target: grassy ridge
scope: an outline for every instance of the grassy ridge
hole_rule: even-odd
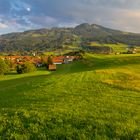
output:
[[[101,44],[97,42],[92,42],[88,45],[91,46],[96,47],[100,47],[104,46],[112,48],[112,49],[114,53],[118,52],[122,53],[120,52],[127,52],[129,50],[130,46],[130,45],[125,44],[121,43],[115,44]],[[137,50],[137,52],[140,52],[140,46],[132,46],[135,47]]]
[[[119,43],[120,44],[101,44],[97,42],[91,42],[89,45],[89,46],[94,47],[104,47],[102,46],[106,47],[110,47],[112,49],[113,53],[117,53],[117,52],[121,53],[122,52],[127,52],[128,50],[128,45]],[[139,48],[139,47],[138,46],[138,48]]]
[[[20,75],[7,75],[0,78],[0,108],[1,112],[0,119],[0,131],[1,139],[7,138],[24,139],[79,139],[83,140],[94,139],[100,140],[105,139],[127,139],[125,140],[134,139],[140,139],[140,111],[139,107],[140,103],[140,74],[139,69],[140,55],[120,55],[116,56],[94,55],[87,54],[84,60],[66,65],[59,66],[57,72],[50,73],[42,70],[35,73]]]

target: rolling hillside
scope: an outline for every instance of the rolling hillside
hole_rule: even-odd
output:
[[[83,60],[69,64],[59,66],[57,72],[48,72],[45,70],[40,70],[37,72],[28,74],[18,75],[14,73],[1,77],[0,78],[0,139],[9,139],[7,138],[16,139],[55,139],[66,139],[87,140],[91,139],[100,140],[114,140],[118,139],[127,140],[136,140],[140,139],[140,107],[139,109],[140,101],[140,64],[139,66],[140,59],[140,55],[117,55],[119,56],[111,55],[96,55],[86,54]]]
[[[80,36],[83,39],[81,40],[90,41],[96,41],[100,43],[114,43],[114,44],[118,43],[122,43],[132,45],[140,45],[140,34],[137,34],[126,32],[121,31],[117,30],[110,29],[99,25],[93,24],[83,23],[85,24],[82,24],[76,27],[75,28],[74,30],[76,34]]]
[[[26,31],[21,33],[12,33],[0,36],[0,52],[13,52],[17,51],[21,52],[40,51],[63,49],[65,50],[69,48],[69,46],[73,46],[77,48],[79,48],[80,45],[84,43],[95,41],[102,44],[115,44],[120,43],[129,45],[133,45],[140,46],[140,34],[129,33],[111,29],[98,25],[94,24],[91,25],[87,23],[78,26],[74,28],[62,28],[42,29]]]

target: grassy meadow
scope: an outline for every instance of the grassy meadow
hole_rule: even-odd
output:
[[[97,47],[106,46],[112,48],[113,52],[115,53],[119,52],[120,53],[127,52],[129,50],[130,46],[126,44],[121,43],[115,44],[101,44],[97,42],[92,42],[88,45],[91,46],[95,47],[93,46]],[[139,54],[140,50],[140,46],[134,46],[132,47],[136,48],[136,49]]]
[[[68,64],[58,66],[57,72],[51,72],[41,69],[36,72],[27,74],[18,75],[13,72],[0,77],[0,139],[11,139],[24,140],[28,139],[68,140],[140,140],[140,54],[132,55],[100,55],[86,54],[83,60],[78,61]]]

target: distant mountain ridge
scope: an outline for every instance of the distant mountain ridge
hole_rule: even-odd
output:
[[[68,45],[72,45],[79,46],[84,42],[96,41],[100,43],[122,43],[130,45],[136,45],[140,46],[140,34],[125,32],[117,30],[110,29],[96,24],[91,24],[85,23],[80,25],[79,25],[74,28],[62,28],[42,29],[32,30],[26,31],[19,33],[11,33],[3,35],[0,36],[0,52],[4,52],[23,51],[28,51],[26,52],[33,51],[40,51],[57,49],[64,48],[62,47]]]

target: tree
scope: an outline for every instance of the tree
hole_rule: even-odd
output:
[[[24,70],[23,65],[20,65],[20,64],[16,66],[16,70],[18,74],[20,74],[24,73],[23,70],[23,68]]]
[[[25,62],[24,64],[18,65],[17,65],[16,69],[18,74],[27,73],[31,72],[36,71],[36,69],[35,65],[29,62]]]
[[[49,56],[48,59],[47,63],[48,65],[52,65],[53,64],[53,60],[52,56]]]
[[[12,68],[12,70],[15,69],[15,64],[10,60],[9,59],[5,59],[5,62],[11,71]]]
[[[5,62],[4,60],[0,59],[0,75],[2,75],[8,72],[9,71],[9,67],[8,66]]]

